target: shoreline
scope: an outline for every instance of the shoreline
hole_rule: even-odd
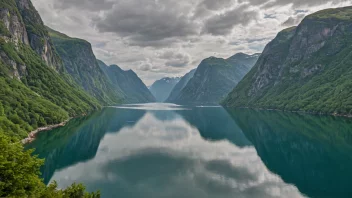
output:
[[[22,144],[28,144],[34,141],[35,140],[37,135],[41,132],[48,131],[57,128],[65,126],[72,118],[70,118],[58,124],[50,125],[42,127],[40,127],[35,130],[30,132],[26,138],[21,140]]]
[[[263,108],[245,107],[236,107],[222,106],[226,109],[236,108],[241,109],[246,109],[270,111],[276,111],[281,112],[294,113],[305,114],[309,115],[324,116],[330,116],[339,117],[348,118],[352,118],[352,115],[339,114],[329,113],[319,113],[315,112],[299,111],[293,111],[278,109],[269,109]]]

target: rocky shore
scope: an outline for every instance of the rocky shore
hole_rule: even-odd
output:
[[[66,124],[69,120],[67,120],[58,124],[45,126],[46,127],[41,127],[29,133],[27,138],[26,138],[21,141],[23,144],[27,144],[32,142],[34,141],[37,134],[43,131],[48,131],[56,128],[65,126]]]

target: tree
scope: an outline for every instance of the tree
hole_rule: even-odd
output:
[[[44,162],[44,160],[40,159],[36,156],[32,156],[33,150],[24,151],[23,146],[18,139],[7,136],[1,132],[0,133],[0,197],[13,197],[58,198],[100,198],[100,192],[87,193],[84,186],[81,184],[74,184],[63,190],[58,190],[56,181],[48,186],[47,187],[39,177],[40,171],[40,167]]]

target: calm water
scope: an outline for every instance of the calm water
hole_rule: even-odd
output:
[[[36,148],[36,154],[47,160],[42,169],[43,177],[46,183],[56,180],[61,188],[75,182],[83,182],[89,191],[101,190],[103,197],[142,198],[184,198],[271,197],[352,197],[352,119],[294,114],[277,112],[245,110],[226,110],[220,107],[195,107],[189,108],[164,104],[148,104],[106,108],[89,116],[72,120],[64,127],[48,132],[41,133],[36,141],[27,147]]]

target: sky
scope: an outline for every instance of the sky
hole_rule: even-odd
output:
[[[166,77],[179,77],[197,67],[202,60],[211,56],[226,58],[240,52],[251,54],[261,52],[267,43],[271,41],[280,30],[296,25],[307,15],[322,9],[352,5],[352,0],[32,0],[46,25],[69,36],[85,39],[91,43],[96,57],[109,65],[115,64],[126,70],[133,69],[148,87],[156,80]]]

